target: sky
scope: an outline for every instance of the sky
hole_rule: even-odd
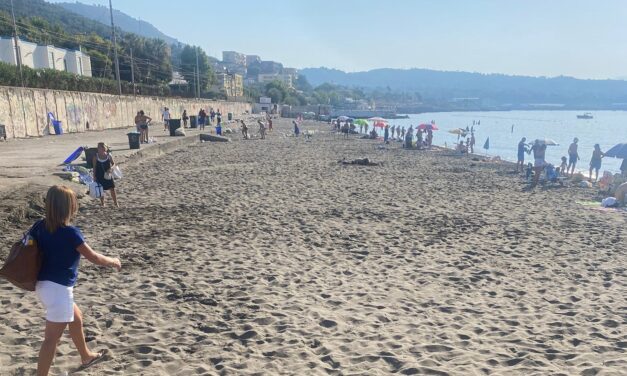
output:
[[[263,59],[278,61],[289,67],[301,68],[322,66],[351,72],[383,68],[423,68],[441,70],[553,77],[562,75],[588,79],[627,78],[627,0],[332,0],[112,0],[114,8],[151,23],[163,32],[185,43],[201,46],[210,55],[221,59],[221,51],[229,50],[258,55]],[[108,5],[109,0],[79,0],[87,4]],[[65,0],[48,0],[53,3]]]

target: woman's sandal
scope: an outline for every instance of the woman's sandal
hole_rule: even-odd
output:
[[[96,356],[93,359],[86,363],[81,365],[78,370],[84,370],[98,363],[107,359],[109,354],[108,350],[103,350],[99,352],[98,352]]]

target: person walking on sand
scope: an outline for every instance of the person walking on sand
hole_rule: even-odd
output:
[[[243,137],[245,140],[249,138],[248,135],[248,127],[244,121],[245,120],[240,120],[241,122],[241,129]]]
[[[105,256],[96,252],[86,243],[83,235],[77,227],[71,225],[78,211],[78,202],[75,194],[70,188],[63,186],[53,186],[47,191],[45,206],[45,218],[34,225],[31,234],[41,253],[41,267],[37,278],[36,293],[46,312],[44,339],[39,352],[37,371],[38,376],[47,376],[55,355],[57,346],[61,339],[66,327],[69,327],[69,334],[81,358],[81,370],[105,359],[106,351],[94,352],[87,347],[83,329],[83,314],[74,301],[73,287],[77,280],[79,261],[82,256],[95,265],[110,267],[120,271],[121,263],[119,259]]]
[[[602,159],[603,158],[605,154],[601,151],[600,146],[599,144],[595,144],[592,156],[590,163],[590,168],[589,172],[591,182],[592,180],[592,171],[595,170],[595,183],[598,179],[598,174],[601,167]]]
[[[143,143],[148,143],[149,141],[149,123],[150,123],[152,119],[150,117],[146,116],[143,110],[140,110],[138,114],[139,114],[139,118],[137,120],[139,124],[140,132],[140,142]]]
[[[389,135],[390,127],[389,125],[385,125],[384,132],[384,142],[385,144],[389,144]]]
[[[568,165],[566,171],[567,174],[570,171],[571,176],[574,175],[575,167],[577,163],[577,161],[581,159],[580,158],[578,154],[578,138],[575,137],[573,141],[570,145],[568,151],[568,158],[569,156]]]
[[[396,126],[394,125],[393,124],[390,128],[391,139],[392,137],[392,139],[396,138],[394,136]]]
[[[108,151],[104,142],[99,142],[97,146],[97,153],[93,159],[93,179],[102,186],[103,191],[110,191],[115,206],[118,207],[118,204],[115,189],[115,185],[112,174],[112,169],[115,164],[111,155]],[[104,200],[106,199],[104,193],[100,198],[101,206],[105,206]]]
[[[474,154],[474,148],[476,140],[475,139],[474,132],[471,132],[470,144],[469,145],[471,155],[473,152]]]
[[[529,153],[533,152],[534,158],[534,179],[532,185],[534,187],[538,185],[540,175],[544,168],[546,164],[545,159],[545,154],[547,146],[546,143],[539,141],[541,140],[536,140],[533,145],[529,151]]]
[[[427,147],[430,148],[431,148],[433,140],[433,132],[432,127],[429,127],[427,130]]]
[[[517,155],[517,167],[516,171],[524,172],[524,167],[525,153],[529,151],[527,148],[526,142],[526,138],[524,137],[523,137],[518,144]]]
[[[164,107],[164,111],[162,113],[162,119],[164,123],[164,131],[170,130],[169,129],[169,122],[171,117],[170,114],[169,109],[166,107]]]
[[[294,136],[297,137],[299,136],[300,132],[300,130],[297,122],[293,120],[292,121],[294,128]]]
[[[265,139],[266,133],[266,129],[264,123],[260,120],[258,120],[259,128],[260,137],[261,139]]]

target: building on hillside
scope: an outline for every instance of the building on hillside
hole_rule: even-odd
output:
[[[292,88],[294,87],[294,79],[292,75],[286,74],[259,74],[257,78],[257,82],[260,83],[266,83],[271,82],[276,80],[285,83],[287,87]]]
[[[229,64],[240,65],[245,67],[247,63],[247,59],[245,54],[239,53],[235,51],[223,51],[222,54],[223,62]]]
[[[231,98],[236,97],[243,97],[244,93],[243,88],[243,76],[239,74],[229,73],[219,73],[216,75],[218,83],[217,84],[220,89],[223,89],[226,95]]]
[[[0,37],[0,61],[11,64],[17,65],[19,55],[22,65],[35,69],[52,69],[69,72],[77,75],[91,77],[92,75],[91,61],[88,55],[79,50],[68,50],[49,45],[39,45],[18,39],[18,48],[19,54],[16,54],[14,37]]]
[[[261,59],[260,56],[256,55],[246,55],[246,65],[248,66],[254,64],[259,64],[261,63]]]
[[[261,61],[259,65],[260,65],[260,69],[259,73],[262,74],[279,74],[281,73],[283,69],[283,65],[280,63],[272,61]]]

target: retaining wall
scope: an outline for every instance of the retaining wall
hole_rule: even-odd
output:
[[[98,93],[60,91],[40,89],[5,87],[0,86],[0,124],[5,125],[8,138],[40,137],[54,133],[53,127],[47,116],[48,112],[52,112],[62,123],[63,133],[71,133],[127,127],[134,125],[134,118],[138,110],[142,110],[153,119],[153,123],[160,124],[161,109],[168,107],[173,118],[180,118],[183,110],[187,110],[188,115],[197,115],[200,108],[220,110],[225,120],[227,112],[232,112],[235,117],[253,109],[249,103],[175,98],[118,96]]]

